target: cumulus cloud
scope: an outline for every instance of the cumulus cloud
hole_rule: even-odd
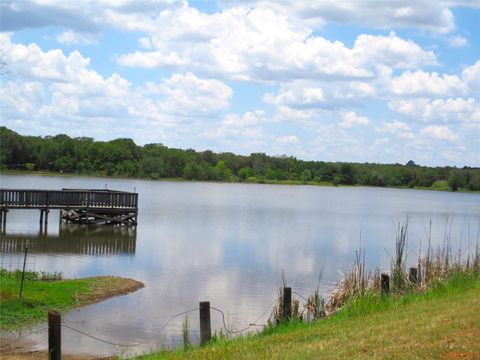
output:
[[[424,128],[420,131],[421,135],[427,136],[438,140],[455,140],[459,137],[451,131],[447,126],[441,125],[442,126],[436,125],[432,125]]]
[[[275,138],[275,142],[276,141],[281,144],[296,144],[300,143],[300,141],[298,137],[294,135],[287,135],[285,136],[280,136]]]
[[[456,75],[450,75],[446,74],[440,75],[437,72],[429,73],[419,70],[414,72],[408,71],[405,72],[401,75],[392,79],[390,84],[393,94],[401,96],[453,96],[461,94],[465,94],[469,91],[467,85]]]
[[[37,44],[27,45],[12,43],[10,36],[2,33],[1,44],[7,62],[11,71],[15,76],[14,80],[7,80],[1,90],[3,123],[7,126],[21,125],[27,129],[36,129],[41,132],[64,132],[67,127],[71,134],[89,132],[93,126],[99,131],[96,136],[102,136],[101,131],[109,132],[113,123],[121,135],[135,133],[145,139],[155,135],[159,137],[167,135],[166,129],[178,126],[185,121],[189,122],[189,126],[182,130],[195,132],[193,123],[198,122],[199,116],[206,116],[228,108],[232,93],[232,89],[218,80],[199,78],[192,73],[182,74],[174,74],[158,83],[150,83],[134,88],[130,82],[116,73],[105,77],[90,68],[90,60],[76,50],[67,55],[60,50],[43,51]],[[156,128],[157,133],[149,131]]]
[[[353,81],[338,81],[334,82],[297,80],[281,85],[277,93],[266,93],[263,97],[263,101],[272,105],[288,107],[292,109],[313,109],[317,108],[332,109],[344,106],[350,107],[357,105],[362,101],[372,98],[376,93],[375,87],[367,82]]]
[[[381,133],[389,133],[394,135],[402,139],[407,140],[415,140],[416,136],[414,134],[410,125],[404,122],[399,121],[390,122],[384,123],[382,125],[375,128],[375,131]]]
[[[73,44],[77,44],[86,45],[94,43],[96,40],[96,36],[93,35],[89,33],[81,33],[70,30],[68,30],[61,33],[56,36],[56,40],[60,43],[72,45]]]
[[[462,79],[469,87],[472,91],[480,91],[480,60],[473,65],[468,67],[463,70],[461,75]]]
[[[265,151],[265,147],[272,143],[273,137],[263,126],[267,121],[266,116],[263,110],[257,110],[241,114],[227,114],[221,121],[204,128],[199,134],[199,137],[206,141],[210,141],[219,146],[220,151],[233,151],[237,153],[242,153],[247,154],[258,151]]]
[[[173,6],[181,1],[169,0],[145,0],[97,1],[93,0],[81,1],[64,1],[60,0],[46,1],[27,0],[21,1],[5,0],[0,3],[0,17],[2,25],[2,31],[16,31],[31,28],[58,26],[77,32],[88,33],[99,33],[104,26],[113,26],[128,30],[147,30],[151,21],[151,17],[155,16],[158,12],[168,6]]]
[[[343,120],[341,121],[340,126],[346,128],[350,128],[354,126],[364,126],[370,124],[370,120],[365,116],[360,116],[358,115],[354,112],[347,112],[343,114],[342,115]]]
[[[423,1],[379,2],[374,0],[352,1],[339,1],[327,0],[318,2],[289,0],[280,2],[259,1],[254,2],[220,1],[221,7],[228,9],[245,5],[250,8],[269,7],[311,26],[321,26],[327,22],[333,22],[344,24],[362,25],[366,23],[375,28],[383,29],[402,28],[426,30],[435,33],[449,33],[455,28],[455,20],[451,8],[458,6],[478,7],[478,1]],[[38,1],[30,0],[20,1],[5,0],[0,3],[2,28],[6,31],[11,31],[49,26],[60,26],[77,31],[89,31],[94,32],[105,26],[111,25],[127,30],[146,30],[152,27],[153,20],[164,8],[181,7],[185,4],[180,0],[148,0],[96,1],[92,0],[82,1]]]
[[[393,110],[409,117],[414,117],[424,121],[454,121],[466,123],[478,122],[480,117],[480,107],[476,100],[472,98],[465,99],[461,98],[435,99],[419,98],[421,99],[409,100],[396,100],[389,102],[389,107]]]
[[[450,47],[458,48],[459,47],[464,47],[469,46],[468,40],[465,38],[461,36],[454,36],[447,39]]]
[[[339,41],[330,41],[320,36],[313,35],[313,28],[306,26],[303,22],[267,7],[258,7],[250,8],[243,6],[225,9],[221,12],[210,14],[203,13],[194,8],[186,6],[166,9],[155,18],[153,28],[149,31],[151,44],[154,48],[150,51],[137,51],[119,56],[118,63],[124,66],[152,68],[161,67],[189,68],[204,74],[242,80],[280,81],[295,78],[332,80],[339,79],[369,79],[391,68],[402,68],[413,69],[420,66],[437,64],[436,55],[431,51],[426,51],[412,41],[403,39],[392,32],[388,36],[363,34],[358,36],[353,47],[349,48]]]
[[[275,3],[276,7],[285,12],[296,16],[313,25],[320,26],[327,22],[332,22],[344,24],[362,25],[366,23],[373,27],[382,29],[403,28],[415,28],[430,31],[434,33],[447,33],[455,29],[454,16],[450,8],[461,4],[445,1],[426,1],[420,2],[414,1],[381,2],[373,0],[366,0],[358,1],[350,0],[338,2],[333,0],[315,1],[289,0]],[[271,4],[265,1],[261,3]]]
[[[230,138],[235,138],[244,139],[248,138],[258,140],[262,140],[265,136],[265,132],[261,124],[266,122],[265,113],[261,110],[256,110],[252,112],[247,112],[242,115],[236,114],[227,114],[219,124],[211,129],[205,131],[200,135],[206,138],[214,138],[222,140]]]
[[[186,74],[178,74],[174,73],[170,78],[162,80],[161,84],[156,84],[150,82],[146,84],[143,94],[150,95],[158,95],[166,97],[159,104],[164,113],[183,114],[207,114],[228,108],[230,99],[233,93],[232,89],[219,80],[209,79],[201,79],[190,72]]]

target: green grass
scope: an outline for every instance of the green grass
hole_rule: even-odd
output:
[[[108,297],[115,295],[115,290],[125,286],[129,282],[133,280],[110,277],[97,277],[69,280],[58,280],[58,274],[50,274],[30,272],[26,272],[22,298],[19,298],[21,271],[11,272],[1,269],[0,274],[1,285],[0,292],[0,329],[5,330],[16,330],[27,327],[47,319],[47,310],[55,310],[63,313],[74,308],[99,301]]]
[[[229,340],[222,338],[204,347],[185,351],[179,350],[142,356],[138,359],[267,359],[354,359],[384,358],[389,359],[415,359],[460,358],[472,359],[480,357],[480,283],[479,276],[472,273],[460,273],[452,276],[447,283],[434,285],[428,292],[421,294],[407,292],[400,296],[382,298],[371,295],[356,298],[348,303],[341,311],[323,320],[312,323],[296,322],[269,328],[256,335],[250,335]]]

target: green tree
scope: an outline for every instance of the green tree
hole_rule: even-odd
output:
[[[459,190],[459,189],[463,184],[464,186],[463,181],[461,173],[457,171],[453,171],[450,176],[448,180],[448,185],[450,190],[454,192]]]
[[[475,191],[480,191],[480,171],[478,170],[472,174],[471,175],[468,183],[466,186],[468,190]]]
[[[306,183],[312,179],[312,175],[310,171],[310,170],[307,169],[302,172],[301,179],[302,182]]]
[[[245,180],[255,175],[254,171],[252,168],[248,167],[243,167],[245,168],[241,168],[238,172],[238,176],[241,180]]]
[[[340,183],[342,184],[351,185],[355,184],[355,180],[356,182],[353,166],[349,164],[342,164],[340,168]]]
[[[231,176],[231,172],[223,160],[219,160],[221,161],[218,161],[215,167],[215,171],[217,179],[222,181],[229,180]]]

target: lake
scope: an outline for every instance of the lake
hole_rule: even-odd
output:
[[[128,348],[109,345],[64,329],[62,339],[64,353],[83,353],[99,355],[140,353],[181,344],[183,315],[165,324],[175,314],[198,307],[198,301],[210,300],[211,305],[224,311],[230,329],[241,329],[253,322],[259,325],[266,324],[283,273],[294,292],[307,296],[316,286],[319,273],[323,269],[321,289],[325,296],[341,278],[341,270],[350,266],[359,247],[366,248],[366,261],[369,269],[389,270],[395,237],[395,226],[408,220],[408,264],[415,264],[419,253],[426,249],[428,227],[432,224],[432,244],[442,245],[445,238],[450,238],[455,252],[460,249],[463,255],[473,250],[480,236],[480,195],[430,191],[357,187],[327,187],[131,180],[81,177],[65,177],[18,175],[1,175],[1,188],[59,189],[64,188],[108,188],[139,193],[139,223],[136,228],[59,226],[57,211],[50,212],[47,236],[39,236],[39,210],[13,210],[9,211],[6,232],[2,237],[1,267],[13,269],[23,265],[22,245],[28,242],[30,249],[27,264],[29,270],[62,272],[67,278],[107,275],[130,277],[143,282],[146,288],[125,296],[121,296],[71,312],[63,318],[71,326],[108,341],[125,344],[140,343]],[[192,342],[198,341],[198,311],[188,313]],[[46,348],[46,333],[29,336],[35,343],[35,348]],[[222,328],[221,315],[212,311],[212,327],[218,331]]]

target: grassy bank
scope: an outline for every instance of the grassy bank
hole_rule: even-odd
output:
[[[424,293],[407,292],[402,295],[383,298],[375,296],[364,296],[356,298],[345,305],[342,310],[327,318],[312,323],[296,322],[266,329],[262,333],[228,340],[220,339],[202,348],[164,352],[142,356],[137,359],[265,359],[312,359],[383,358],[396,359],[411,358],[434,359],[451,358],[476,359],[480,357],[480,283],[479,275],[472,272],[460,272],[452,275],[447,282],[439,283]]]
[[[12,170],[6,169],[1,171],[2,174],[9,175],[26,175],[49,176],[62,176],[69,177],[73,176],[86,177],[90,177],[106,179],[136,179],[154,181],[183,182],[202,182],[198,180],[187,180],[183,178],[161,178],[157,179],[137,177],[113,176],[108,176],[100,174],[65,173],[45,171]],[[332,182],[324,181],[319,182],[315,181],[287,180],[269,180],[262,178],[252,177],[244,180],[239,180],[238,178],[228,181],[218,181],[210,180],[205,182],[228,182],[235,183],[258,184],[281,185],[304,185],[330,187],[350,187],[355,186],[368,187],[372,187],[374,186],[360,185],[339,185]],[[394,188],[405,189],[422,190],[445,191],[450,191],[447,181],[436,181],[429,187],[423,187],[419,186],[411,187],[404,186],[392,187],[385,187],[388,188]],[[457,192],[467,193],[480,194],[480,191],[473,190],[469,190],[466,188],[459,188]]]
[[[1,268],[0,273],[1,286],[0,293],[0,326],[2,330],[15,330],[27,327],[35,323],[47,320],[47,310],[51,309],[63,312],[79,307],[98,302],[114,296],[131,292],[143,287],[143,283],[130,279],[104,276],[70,280],[62,280],[60,274],[49,274],[34,272],[26,272],[23,289],[22,298],[19,298],[21,279],[21,271],[10,272]]]

